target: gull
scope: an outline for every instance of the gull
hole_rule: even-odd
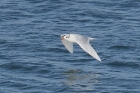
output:
[[[101,61],[100,57],[98,55],[91,45],[90,44],[89,42],[95,39],[96,38],[91,38],[83,35],[77,34],[62,34],[61,36],[61,40],[64,45],[69,52],[72,53],[73,53],[73,43],[77,43],[84,51],[91,55],[91,56],[99,61]]]

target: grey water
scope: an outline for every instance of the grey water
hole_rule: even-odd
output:
[[[140,93],[140,0],[1,0],[0,3],[0,93]],[[72,54],[68,52],[62,43],[60,39],[60,34],[65,34],[69,33],[73,33],[85,35],[90,37],[98,38],[90,43],[94,48],[102,60],[101,63],[89,55],[85,52],[76,44],[74,44],[74,53]]]

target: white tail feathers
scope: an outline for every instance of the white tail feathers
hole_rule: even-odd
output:
[[[96,38],[89,38],[89,41],[96,40]]]

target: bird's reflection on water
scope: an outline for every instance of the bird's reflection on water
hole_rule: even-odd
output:
[[[98,84],[99,83],[98,79],[100,75],[94,72],[85,72],[79,69],[75,70],[71,69],[72,70],[65,71],[64,74],[66,77],[66,79],[65,84],[70,87],[74,89],[87,90],[93,90],[95,86],[95,84]]]

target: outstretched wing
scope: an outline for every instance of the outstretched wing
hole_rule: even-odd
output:
[[[70,53],[73,53],[73,43],[70,42],[64,39],[63,38],[62,42],[66,48]]]
[[[76,38],[76,42],[79,44],[82,49],[88,53],[93,57],[99,61],[101,61],[100,57],[98,56],[96,52],[93,48],[89,43],[89,41],[88,37],[81,36],[77,36]]]

